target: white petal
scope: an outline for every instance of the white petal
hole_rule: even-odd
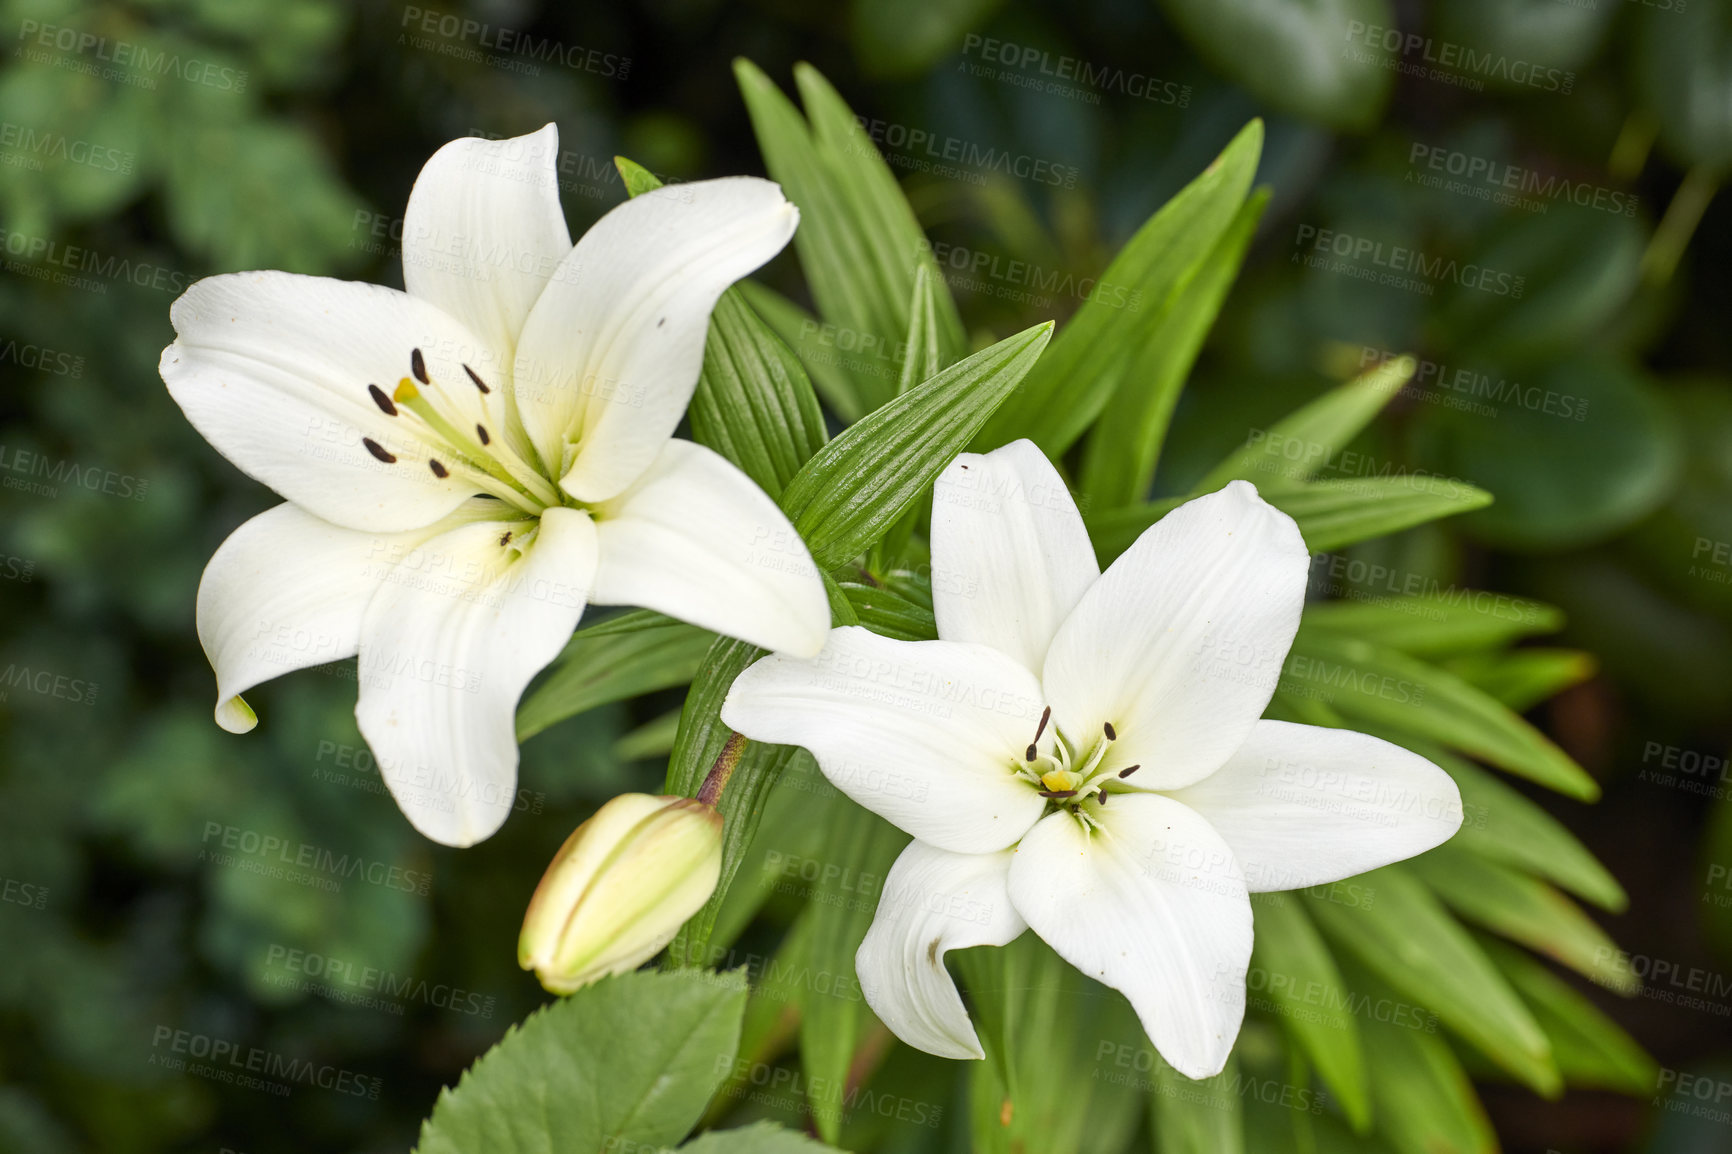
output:
[[[285,502],[243,523],[222,543],[205,568],[197,596],[197,632],[218,679],[217,723],[231,732],[247,732],[257,722],[240,695],[252,687],[282,674],[355,656],[364,609],[397,559],[439,530],[432,528],[396,534],[373,534],[337,527]]]
[[[984,945],[1005,946],[1028,928],[1010,901],[1006,885],[1012,852],[963,855],[939,850],[916,840],[907,846],[888,873],[873,922],[855,957],[864,1000],[901,1041],[929,1053],[952,1059],[984,1058],[980,1043],[942,957],[950,950]]]
[[[581,511],[553,507],[542,516],[537,537],[519,557],[515,539],[531,522],[487,521],[464,526],[434,538],[398,563],[366,610],[359,646],[357,719],[394,796],[416,829],[447,845],[470,845],[489,836],[504,821],[514,802],[518,751],[514,728],[515,707],[525,686],[563,647],[582,612],[595,566],[594,524]],[[514,533],[512,545],[499,544],[506,531]]]
[[[615,207],[580,239],[529,314],[518,347],[512,383],[523,424],[548,467],[574,497],[585,502],[604,500],[621,492],[646,469],[674,431],[696,387],[711,310],[722,291],[782,250],[794,231],[799,215],[777,186],[761,179],[737,177],[676,185],[644,194]]]
[[[990,853],[1010,847],[1037,820],[1046,803],[1012,768],[1034,734],[1043,707],[1034,676],[994,649],[942,641],[898,642],[855,626],[833,629],[821,655],[808,661],[773,654],[748,667],[733,684],[720,714],[724,723],[754,740],[803,746],[814,755],[826,777],[851,798],[919,839],[956,853]]]
[[[1233,850],[1253,892],[1293,889],[1331,882],[1412,857],[1446,841],[1461,827],[1462,805],[1457,785],[1445,771],[1413,752],[1375,737],[1347,730],[1260,720],[1243,746],[1214,774],[1171,795],[1203,815]]]
[[[474,492],[455,475],[441,479],[431,471],[428,459],[436,454],[407,413],[389,417],[368,393],[371,384],[387,395],[412,371],[412,351],[419,348],[436,390],[442,382],[463,382],[449,391],[453,410],[482,421],[487,412],[461,366],[489,354],[464,326],[429,303],[381,286],[275,272],[214,276],[195,283],[171,307],[171,317],[179,338],[163,352],[159,370],[171,394],[200,433],[243,471],[324,520],[353,529],[390,532],[427,526],[454,509]],[[396,458],[394,463],[375,459],[364,438]]]
[[[1100,573],[1088,533],[1069,490],[1053,465],[1031,441],[1019,440],[985,455],[963,454],[947,467],[935,485],[931,537],[933,603],[941,639],[992,645],[1039,673],[1055,631]]]
[[[402,242],[404,281],[409,293],[438,305],[506,357],[511,356],[533,303],[573,247],[560,203],[557,182],[558,132],[552,123],[532,134],[501,140],[462,138],[444,145],[425,164],[407,201]]]
[[[1306,547],[1292,518],[1264,502],[1248,482],[1234,481],[1221,491],[1181,505],[1144,533],[1083,596],[1054,639],[1043,672],[1043,683],[1061,732],[1087,749],[1110,722],[1118,736],[1102,764],[1110,770],[1141,766],[1127,784],[1146,789],[1173,789],[1198,781],[1219,767],[1244,741],[1271,698],[1300,619],[1308,570]]]
[[[1125,993],[1160,1055],[1191,1079],[1212,1076],[1223,1068],[1243,1019],[1246,974],[1252,947],[1252,914],[1247,891],[1228,847],[1200,816],[1169,797],[1135,793],[1115,795],[1102,812],[1104,825],[1090,834],[1072,814],[1056,813],[1039,822],[1016,849],[1009,880],[1010,897],[1033,931],[1084,974]]]
[[[596,507],[599,562],[592,600],[598,604],[637,604],[769,649],[804,657],[816,656],[827,638],[831,614],[822,581],[802,539],[773,500],[737,467],[704,446],[678,439],[667,442],[647,472],[617,497]]]

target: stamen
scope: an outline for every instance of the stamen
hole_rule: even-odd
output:
[[[1116,732],[1113,726],[1110,722],[1103,723],[1104,734],[1108,741],[1112,741],[1116,740]]]
[[[1044,708],[1039,723],[1035,737],[1036,743],[1043,733],[1050,719],[1051,711],[1051,707],[1049,706]]]
[[[463,365],[464,370],[474,384],[483,395],[488,394],[492,391],[487,384],[466,364]]]
[[[1121,779],[1127,778],[1140,767],[1140,763],[1126,768],[1118,772],[1117,776]]]
[[[1040,796],[1052,799],[1065,799],[1075,797],[1078,791],[1073,789],[1058,791],[1044,789],[1037,791]]]
[[[1106,804],[1109,795],[1103,790],[1101,790],[1096,795],[1097,804],[1103,806]]]
[[[390,416],[396,416],[398,411],[394,403],[376,384],[369,384],[368,389],[370,395],[381,411]]]
[[[449,475],[448,471],[444,465],[436,459],[429,458],[429,463],[431,470],[436,477],[443,479]]]
[[[476,427],[477,432],[480,442],[483,446],[490,444],[491,438],[484,426],[478,423]]]
[[[1037,749],[1036,745],[1031,743],[1027,748],[1025,755],[1025,760],[1031,763],[1035,761],[1037,756]]]
[[[372,456],[383,463],[393,463],[398,459],[375,441],[370,438],[363,438],[362,442]]]
[[[430,384],[430,379],[426,371],[424,360],[421,350],[417,347],[412,349],[411,358],[412,371],[415,378],[422,384]]]

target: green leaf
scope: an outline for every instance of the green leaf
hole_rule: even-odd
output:
[[[1722,169],[1732,166],[1732,13],[1717,3],[1694,3],[1644,9],[1638,15],[1634,72],[1645,108],[1657,123],[1663,141],[1674,156],[1687,163]]]
[[[966,34],[982,27],[1004,0],[854,0],[850,7],[851,44],[867,73],[881,77],[912,77],[928,69],[946,55],[955,51]]]
[[[1261,493],[1265,500],[1294,518],[1311,553],[1323,553],[1442,518],[1484,507],[1491,502],[1491,495],[1461,482],[1430,477],[1412,476],[1313,482],[1295,487],[1273,488]],[[1104,564],[1130,546],[1146,528],[1190,497],[1164,499],[1084,517]]]
[[[1641,985],[1610,937],[1568,898],[1545,882],[1505,865],[1487,860],[1463,848],[1447,844],[1410,862],[1407,867],[1464,920],[1480,925],[1554,959],[1612,990],[1629,996]]]
[[[879,538],[965,447],[993,410],[1015,389],[1046,346],[1053,326],[1048,321],[1000,342],[941,371],[937,376],[884,405],[831,441],[801,469],[782,494],[782,505],[821,568],[831,568],[853,559]]]
[[[855,957],[872,921],[882,881],[909,838],[898,829],[864,808],[836,798],[830,809],[829,835],[824,840],[824,863],[805,918],[809,923],[805,960],[817,974],[853,975]],[[843,1092],[859,1041],[860,1027],[871,1018],[860,997],[841,997],[828,981],[801,990],[800,1052],[807,1083],[807,1097],[819,1135],[827,1141],[839,1142],[844,1103]]]
[[[1481,945],[1531,1007],[1537,1020],[1550,1038],[1561,1071],[1571,1086],[1601,1088],[1638,1096],[1651,1095],[1657,1083],[1659,1065],[1639,1045],[1588,1000],[1556,976],[1544,965],[1521,950],[1484,936]]]
[[[1157,1057],[1155,1064],[1155,1092],[1149,1098],[1151,1125],[1159,1154],[1243,1154],[1247,1151],[1239,1089],[1241,1076],[1237,1059],[1231,1057],[1220,1074],[1200,1080],[1187,1079]]]
[[[910,307],[910,323],[901,370],[897,385],[897,395],[906,393],[918,384],[935,376],[943,364],[942,342],[933,283],[935,275],[925,264],[916,267]]]
[[[625,157],[616,155],[613,159],[616,168],[622,178],[622,182],[629,197],[634,197],[663,186],[663,181],[643,166]]]
[[[419,1137],[418,1154],[474,1154],[485,1151],[591,1154],[598,1150],[676,1143],[692,1129],[723,1077],[737,1048],[747,990],[743,972],[719,974],[637,972],[608,978],[533,1013],[467,1070],[455,1088],[443,1090]]]
[[[1551,1097],[1562,1088],[1546,1037],[1527,1009],[1468,934],[1429,891],[1401,867],[1391,866],[1362,875],[1359,882],[1373,890],[1375,900],[1350,907],[1307,893],[1308,908],[1328,936],[1348,949],[1363,965],[1414,1002],[1428,1007],[1436,1016],[1494,1062],[1537,1092]],[[1373,1077],[1374,1110],[1382,1120],[1384,1106],[1377,1101],[1379,1074]],[[1379,1071],[1378,1056],[1367,1048],[1371,1070]]]
[[[517,716],[517,737],[520,742],[569,717],[606,703],[623,700],[691,681],[715,637],[709,631],[660,616],[628,614],[574,634],[554,664],[553,671],[520,705]]]
[[[841,1154],[836,1147],[824,1144],[772,1122],[762,1121],[742,1128],[706,1132],[679,1148],[680,1154],[827,1154]]]
[[[901,347],[909,328],[908,308],[916,267],[925,264],[933,278],[943,343],[950,357],[965,346],[961,321],[918,224],[889,169],[845,103],[811,65],[796,65],[795,76],[811,125],[766,75],[748,60],[735,60],[736,74],[766,165],[803,216],[794,240],[814,299],[823,317],[853,335],[855,345],[882,359]],[[849,372],[868,412],[889,399],[891,382],[870,373]]]
[[[1412,357],[1402,356],[1385,361],[1355,379],[1337,387],[1271,425],[1267,430],[1253,429],[1242,446],[1213,468],[1195,488],[1194,492],[1213,492],[1236,478],[1254,482],[1261,491],[1310,480],[1317,472],[1338,462],[1341,452],[1409,382],[1417,365]]]
[[[1524,712],[1568,688],[1589,680],[1599,668],[1593,655],[1579,651],[1554,648],[1527,647],[1507,652],[1482,652],[1461,654],[1442,663],[1446,669],[1517,712]]]
[[[937,639],[935,616],[930,608],[915,603],[887,588],[843,582],[842,588],[858,617],[859,623],[879,634],[899,640],[915,641]]]
[[[1317,631],[1298,637],[1284,668],[1280,691],[1292,695],[1317,695],[1350,719],[1363,719],[1448,746],[1580,800],[1593,800],[1599,795],[1599,784],[1541,732],[1491,697],[1449,673],[1398,651]]]
[[[1116,293],[1094,293],[1077,311],[1018,393],[993,418],[979,436],[977,449],[988,450],[1025,436],[1035,441],[1050,458],[1057,459],[1094,423],[1152,335],[1149,319],[1162,317],[1238,216],[1256,170],[1263,139],[1262,121],[1251,121],[1197,178],[1163,206],[1141,227],[1100,276],[1100,284],[1128,288],[1139,305],[1130,309]]]
[[[1162,0],[1162,8],[1204,59],[1263,103],[1288,114],[1335,128],[1363,130],[1377,123],[1391,86],[1390,53],[1380,38],[1381,30],[1392,29],[1396,22],[1388,0],[1311,0],[1296,4],[1281,0]]]
[[[1271,195],[1267,189],[1257,191],[1241,207],[1217,243],[1180,286],[1166,309],[1149,324],[1148,339],[1107,403],[1088,440],[1079,486],[1088,503],[1114,506],[1141,501],[1149,491],[1177,399],[1242,264],[1248,246]]]
[[[1352,600],[1307,603],[1301,629],[1359,638],[1419,657],[1447,656],[1470,651],[1498,649],[1526,636],[1557,631],[1563,624],[1563,614],[1555,608],[1518,595],[1450,586],[1416,595],[1370,593]],[[1372,589],[1390,571],[1367,562],[1354,562],[1365,567]],[[1500,652],[1490,655],[1496,663],[1513,655]]]
[[[867,413],[868,403],[845,364],[844,357],[859,372],[871,371],[873,375],[892,380],[894,371],[888,362],[867,364],[837,348],[836,326],[823,324],[801,307],[775,291],[754,281],[741,281],[735,287],[775,334],[789,346],[806,369],[817,392],[844,423],[854,423]]]
[[[1255,894],[1252,898],[1255,926],[1252,968],[1264,981],[1252,984],[1247,996],[1252,1004],[1277,1014],[1284,1030],[1302,1046],[1356,1130],[1362,1131],[1369,1125],[1371,1110],[1365,1060],[1350,1000],[1333,956],[1300,902],[1291,894]]]

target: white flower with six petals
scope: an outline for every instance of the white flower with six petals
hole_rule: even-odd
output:
[[[437,151],[415,181],[402,228],[406,290],[271,271],[214,276],[194,284],[171,309],[177,338],[161,356],[161,376],[192,424],[234,464],[288,500],[240,526],[211,558],[198,592],[198,631],[218,678],[217,722],[242,733],[257,721],[240,694],[280,673],[359,655],[357,719],[390,789],[414,825],[435,841],[467,846],[493,833],[516,802],[515,706],[529,680],[560,652],[588,603],[642,605],[774,650],[810,656],[821,648],[830,617],[820,578],[783,514],[745,474],[711,450],[672,437],[697,383],[710,313],[721,292],[784,248],[799,214],[770,181],[734,177],[655,190],[614,208],[573,246],[557,196],[555,126],[511,140],[458,139]]]
[[[837,788],[915,837],[888,874],[874,922],[855,959],[862,990],[873,1011],[905,1042],[942,1057],[981,1058],[982,1048],[942,957],[950,949],[1009,943],[1029,927],[1075,967],[1126,995],[1160,1054],[1193,1079],[1221,1071],[1242,1023],[1252,936],[1250,893],[1327,883],[1418,854],[1447,840],[1461,825],[1461,796],[1445,771],[1407,750],[1362,733],[1262,719],[1299,626],[1309,555],[1295,523],[1242,481],[1174,509],[1101,574],[1077,507],[1055,469],[1032,443],[1022,440],[986,455],[961,455],[935,485],[931,540],[936,641],[891,640],[855,626],[835,629],[817,659],[766,656],[736,679],[720,716],[749,739],[805,746]]]

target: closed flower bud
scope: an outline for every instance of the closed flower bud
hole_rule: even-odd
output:
[[[519,941],[518,960],[523,969],[532,969],[547,990],[564,995],[603,977],[632,970],[660,951],[712,894],[719,879],[722,853],[722,816],[712,807],[685,797],[626,794],[611,799],[571,834],[545,873],[528,906]]]

